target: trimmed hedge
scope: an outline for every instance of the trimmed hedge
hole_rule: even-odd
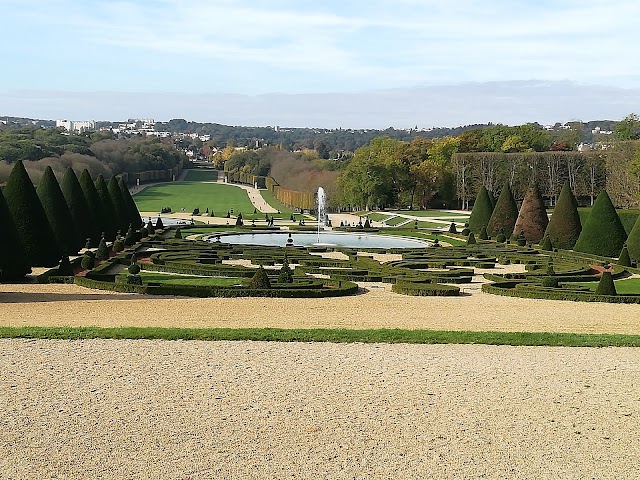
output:
[[[458,296],[460,292],[459,288],[454,286],[438,284],[426,284],[404,283],[396,283],[392,285],[392,291],[396,293],[415,296]]]
[[[618,295],[614,296],[602,295],[597,295],[592,292],[582,292],[559,289],[547,289],[547,288],[514,282],[502,282],[491,284],[482,284],[482,292],[505,296],[540,299],[593,302],[640,304],[640,295],[636,296],[632,295]]]

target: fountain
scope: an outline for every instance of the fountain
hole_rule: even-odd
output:
[[[317,193],[317,243],[320,243],[320,234],[321,226],[324,224],[326,215],[326,196],[323,187],[319,187]]]

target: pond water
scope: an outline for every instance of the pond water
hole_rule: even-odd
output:
[[[335,246],[351,248],[423,248],[431,246],[429,242],[413,239],[392,236],[350,233],[333,233],[321,232],[320,234],[314,233],[291,232],[294,246]],[[272,233],[256,233],[225,235],[220,236],[220,241],[224,243],[271,246],[286,246],[289,236],[288,232]]]

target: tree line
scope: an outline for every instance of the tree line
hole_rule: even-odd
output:
[[[15,162],[6,184],[0,195],[0,226],[3,232],[0,238],[3,244],[0,250],[0,279],[12,280],[24,277],[34,266],[51,267],[57,265],[61,258],[76,254],[82,247],[95,247],[108,241],[113,241],[125,232],[129,238],[142,224],[138,210],[122,178],[114,176],[107,182],[101,174],[94,181],[88,170],[84,169],[79,179],[72,168],[67,168],[59,183],[51,167],[46,167],[36,189],[22,162]]]

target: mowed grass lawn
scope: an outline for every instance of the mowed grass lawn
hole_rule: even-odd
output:
[[[242,284],[242,279],[230,277],[203,277],[184,275],[166,274],[151,272],[141,271],[140,274],[145,283],[153,282],[171,285],[185,285],[208,286],[232,286]],[[119,273],[120,276],[125,276],[129,273],[125,270]]]
[[[614,281],[615,286],[618,294],[640,294],[640,278],[634,277]],[[564,283],[562,284],[568,287],[586,287],[593,291],[595,291],[598,285],[598,282],[573,282],[571,283]]]
[[[140,212],[160,212],[163,207],[170,207],[173,213],[180,212],[183,207],[186,213],[191,213],[196,208],[200,209],[201,214],[205,213],[206,209],[213,210],[216,217],[225,216],[228,210],[233,210],[235,216],[240,212],[244,214],[253,213],[254,208],[245,190],[231,185],[211,183],[185,182],[177,182],[169,184],[160,184],[148,187],[133,196]]]
[[[218,177],[218,170],[204,169],[192,169],[187,171],[184,181],[206,182],[213,182],[217,181]]]

